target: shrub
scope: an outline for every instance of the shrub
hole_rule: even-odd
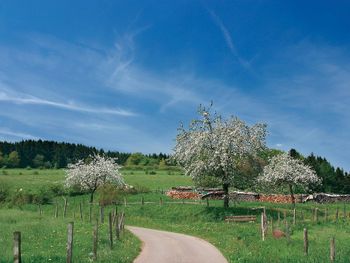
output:
[[[216,187],[221,185],[221,183],[219,179],[215,177],[211,176],[201,176],[203,177],[198,177],[194,182],[197,187]]]
[[[33,194],[29,192],[25,192],[21,190],[23,189],[18,189],[11,197],[11,204],[14,205],[20,206],[25,204],[29,204],[33,202]]]
[[[153,175],[157,174],[157,172],[156,171],[152,171],[148,174]]]
[[[136,184],[135,186],[129,186],[124,188],[123,191],[126,194],[133,194],[148,193],[152,191],[148,188],[144,186],[141,186]]]
[[[51,202],[53,197],[53,194],[50,188],[41,188],[38,193],[34,194],[33,196],[32,203],[37,204],[47,204]]]
[[[2,184],[0,187],[0,203],[3,202],[5,202],[9,197],[9,192],[8,188],[9,189],[6,185]]]
[[[50,190],[54,196],[59,196],[66,195],[67,193],[64,187],[62,186],[64,185],[56,184],[51,186],[50,185]]]
[[[99,202],[100,205],[105,205],[116,204],[118,201],[120,195],[120,191],[118,187],[116,185],[110,184],[106,184],[98,188],[98,192]]]
[[[34,171],[33,174],[34,175],[39,175],[39,172],[38,171]]]

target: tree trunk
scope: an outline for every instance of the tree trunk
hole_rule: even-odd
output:
[[[290,183],[289,187],[292,200],[293,206],[295,209],[295,199],[293,191],[293,187]]]
[[[228,208],[229,206],[229,184],[225,183],[223,184],[224,198],[224,208]]]

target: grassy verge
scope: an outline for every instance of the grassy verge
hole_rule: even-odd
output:
[[[53,208],[49,206],[44,207],[42,217],[36,212],[34,207],[28,206],[24,210],[0,208],[0,243],[1,251],[0,262],[12,262],[12,235],[14,231],[20,231],[22,236],[22,262],[66,262],[66,254],[67,226],[69,222],[74,220],[74,234],[73,257],[73,262],[90,262],[92,254],[92,233],[93,225],[70,217],[63,219],[61,215],[59,218],[54,218],[47,212]],[[126,230],[120,240],[116,241],[112,250],[110,250],[108,241],[107,222],[99,226],[98,262],[132,262],[134,258],[138,255],[140,246],[140,241]]]

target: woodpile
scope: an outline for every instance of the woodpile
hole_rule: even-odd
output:
[[[200,194],[196,192],[183,191],[171,190],[172,191],[168,191],[166,195],[172,198],[173,199],[188,199],[195,200],[200,199]]]
[[[263,194],[259,195],[259,201],[262,202],[279,203],[292,203],[292,199],[290,195],[270,195],[266,195]],[[302,199],[301,200],[301,195],[295,195],[295,201],[296,203],[300,203]]]

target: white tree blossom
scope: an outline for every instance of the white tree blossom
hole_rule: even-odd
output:
[[[98,188],[106,183],[113,183],[117,185],[124,185],[124,182],[121,173],[119,172],[120,166],[116,163],[115,159],[106,157],[104,156],[96,155],[91,157],[91,162],[86,163],[82,160],[80,160],[76,163],[68,165],[68,169],[66,171],[65,185],[68,187],[75,186],[79,186],[83,190],[87,190],[90,194],[90,202],[93,202],[93,196],[95,192]]]
[[[277,186],[288,186],[290,191],[293,203],[295,203],[295,200],[293,191],[293,187],[297,186],[301,187],[305,189],[311,184],[320,184],[321,180],[316,174],[314,170],[310,167],[304,164],[301,160],[293,158],[287,153],[282,153],[271,158],[268,165],[265,166],[262,176],[257,180],[268,185]]]
[[[179,165],[184,168],[186,175],[190,176],[194,179],[207,175],[214,176],[220,178],[225,192],[224,205],[227,208],[229,203],[228,194],[228,189],[238,169],[241,160],[250,155],[254,155],[260,150],[265,148],[266,124],[257,124],[251,127],[241,120],[236,117],[231,117],[225,120],[215,113],[212,115],[209,109],[199,106],[199,112],[201,119],[192,121],[188,130],[181,125],[176,140],[173,157]]]

